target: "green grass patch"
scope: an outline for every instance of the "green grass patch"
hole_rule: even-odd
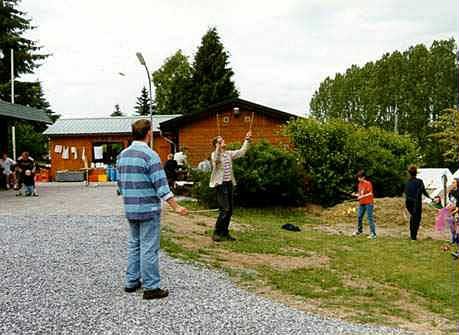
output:
[[[174,257],[189,261],[200,261],[200,257],[199,252],[190,251],[174,241],[172,236],[168,233],[161,233],[161,248],[167,252],[170,255]]]
[[[233,232],[238,241],[230,243],[221,243],[216,247],[242,254],[267,254],[297,257],[326,257],[329,262],[315,267],[286,270],[279,269],[268,264],[251,269],[245,274],[239,270],[231,274],[246,282],[258,280],[284,293],[318,301],[321,307],[333,310],[344,309],[353,311],[351,320],[366,323],[374,322],[393,325],[388,320],[392,317],[414,322],[413,315],[403,306],[407,303],[439,316],[452,319],[452,301],[459,301],[459,261],[453,261],[450,255],[441,251],[441,247],[444,242],[430,239],[413,242],[407,239],[379,236],[377,240],[369,240],[364,237],[353,237],[336,234],[329,234],[314,228],[321,224],[319,219],[309,216],[301,209],[276,208],[246,209],[237,208],[234,213],[234,221],[244,225],[246,230]],[[302,231],[297,233],[285,231],[280,227],[287,222],[301,227]],[[202,209],[198,203],[185,203],[188,208]],[[191,259],[195,257],[180,249],[178,254],[182,254]],[[205,255],[213,255],[207,249]],[[215,218],[215,212],[208,215]],[[181,248],[174,245],[173,250]]]

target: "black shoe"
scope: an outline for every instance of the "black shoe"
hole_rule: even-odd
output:
[[[235,238],[229,234],[225,236],[226,240],[231,241],[236,241],[236,238]]]
[[[134,292],[141,288],[142,285],[139,281],[138,284],[132,287],[125,287],[124,290],[125,292],[130,293]]]
[[[158,288],[157,289],[149,290],[144,290],[143,297],[143,299],[147,300],[154,299],[159,299],[167,297],[169,295],[169,291]]]

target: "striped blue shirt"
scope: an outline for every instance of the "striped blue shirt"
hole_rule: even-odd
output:
[[[137,141],[133,141],[131,145],[120,153],[117,159],[118,181],[119,188],[123,197],[126,216],[128,220],[150,220],[161,211],[161,200],[167,200],[173,196],[169,188],[166,176],[161,164],[158,154],[149,148],[145,142]]]

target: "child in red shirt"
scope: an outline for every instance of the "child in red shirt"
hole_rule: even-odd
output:
[[[355,236],[363,234],[363,218],[366,212],[370,231],[369,239],[376,239],[376,226],[374,222],[373,213],[374,206],[373,205],[374,200],[373,187],[371,182],[366,179],[365,172],[362,170],[357,173],[356,177],[359,183],[358,186],[358,193],[353,194],[357,199],[359,201],[358,216],[357,230],[353,235]]]

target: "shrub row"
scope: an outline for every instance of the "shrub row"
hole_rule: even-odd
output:
[[[364,128],[339,120],[320,122],[310,117],[289,122],[285,132],[290,138],[294,149],[286,150],[263,142],[253,145],[244,157],[233,162],[234,170],[238,184],[235,190],[235,200],[237,205],[248,206],[299,205],[307,201],[328,205],[334,205],[355,190],[355,173],[363,168],[374,185],[376,196],[396,196],[401,194],[407,165],[416,161],[418,152],[414,143],[409,137],[382,130],[378,128]],[[215,191],[209,188],[210,173],[205,173],[194,171],[193,176],[195,183],[193,195],[210,207],[216,206]],[[240,146],[233,144],[232,149]]]

